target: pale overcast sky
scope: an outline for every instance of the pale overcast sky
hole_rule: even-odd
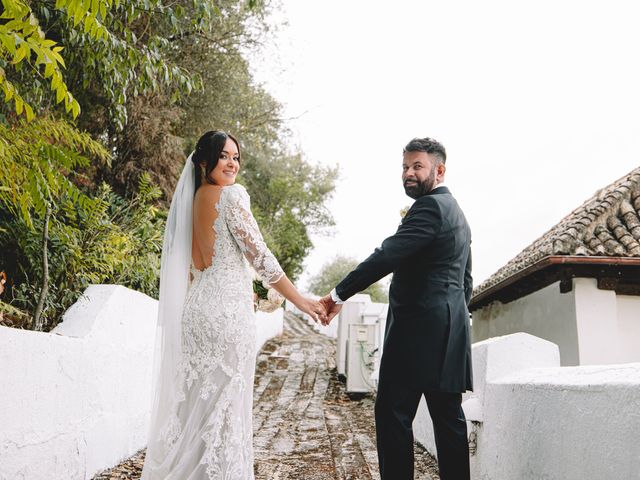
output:
[[[288,22],[261,61],[253,64],[257,76],[286,108],[292,134],[310,162],[340,166],[340,180],[330,207],[337,223],[332,237],[314,237],[315,249],[308,261],[303,283],[337,253],[363,259],[398,227],[400,209],[413,201],[405,196],[400,180],[402,146],[414,136],[431,136],[444,143],[448,153],[446,182],[464,210],[472,229],[475,284],[480,283],[599,189],[640,165],[640,30],[636,1],[551,1],[334,1],[314,2],[283,0],[278,18]]]

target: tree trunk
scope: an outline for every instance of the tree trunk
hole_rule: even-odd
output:
[[[39,331],[43,331],[43,320],[42,313],[46,297],[48,293],[49,276],[48,265],[48,236],[49,220],[51,213],[51,209],[50,205],[47,205],[44,224],[43,235],[43,282],[39,300],[34,316],[34,330]]]

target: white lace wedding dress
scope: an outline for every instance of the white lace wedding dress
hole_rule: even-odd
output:
[[[223,187],[217,206],[218,216],[213,226],[216,235],[212,265],[201,272],[192,267],[193,279],[188,291],[182,317],[182,350],[181,373],[184,383],[177,408],[160,431],[160,448],[154,446],[153,459],[147,458],[142,479],[185,480],[245,480],[254,479],[252,437],[252,402],[255,361],[255,316],[253,306],[253,268],[266,283],[275,283],[283,274],[281,267],[264,242],[255,220],[250,211],[249,196],[243,187],[237,184]]]

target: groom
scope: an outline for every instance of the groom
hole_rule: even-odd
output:
[[[390,300],[375,408],[378,454],[382,480],[413,480],[414,465],[412,424],[421,396],[425,396],[434,429],[441,480],[463,480],[469,478],[469,457],[465,416],[461,406],[461,393],[472,388],[472,379],[468,306],[472,290],[470,242],[471,233],[463,213],[448,188],[444,186],[446,151],[440,143],[430,138],[415,138],[404,147],[402,179],[406,194],[415,200],[395,234],[389,238],[340,282],[330,294],[321,299],[328,313],[327,323],[340,311],[342,302],[393,271],[393,278],[390,288]]]

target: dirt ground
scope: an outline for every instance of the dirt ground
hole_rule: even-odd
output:
[[[256,480],[375,480],[380,478],[377,463],[373,410],[374,398],[371,394],[352,399],[346,394],[345,387],[336,374],[335,363],[335,341],[317,333],[303,321],[290,314],[286,314],[284,334],[266,343],[257,358],[254,392],[254,444]],[[110,470],[98,474],[93,480],[139,479],[144,459],[144,450]],[[422,447],[415,444],[416,467],[415,478],[419,480],[438,480],[437,463]]]

